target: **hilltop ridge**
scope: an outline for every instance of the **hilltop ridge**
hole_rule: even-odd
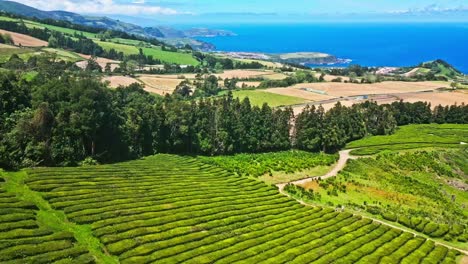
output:
[[[165,26],[144,27],[103,16],[87,16],[75,13],[64,11],[45,11],[34,8],[30,6],[12,1],[0,1],[0,11],[6,12],[30,18],[59,20],[86,26],[111,30],[121,31],[145,37],[154,38],[162,38],[170,44],[177,44],[184,45],[188,43],[196,48],[203,49],[214,49],[214,46],[201,41],[192,39],[192,38],[197,37],[229,36],[236,35],[230,31],[204,28],[192,28],[185,30],[181,30]]]

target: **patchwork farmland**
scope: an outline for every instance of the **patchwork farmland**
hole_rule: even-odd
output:
[[[280,194],[276,188],[246,177],[236,176],[192,158],[168,155],[158,155],[136,161],[88,168],[41,168],[28,170],[22,182],[17,182],[13,189],[12,175],[4,173],[7,183],[2,183],[1,208],[12,213],[0,218],[2,222],[0,233],[0,259],[6,263],[17,263],[21,261],[40,263],[49,263],[60,260],[68,260],[77,263],[93,262],[112,263],[273,263],[376,263],[380,261],[384,263],[455,263],[458,252],[422,238],[359,216],[319,207],[306,207]],[[50,222],[43,221],[38,225],[40,219],[54,212],[64,212],[64,225],[76,225],[71,234],[56,231]],[[21,189],[23,201],[17,200],[12,193]],[[83,241],[99,239],[98,253],[94,244]],[[89,230],[88,234],[83,235],[77,230]]]

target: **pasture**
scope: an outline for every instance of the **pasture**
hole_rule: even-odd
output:
[[[0,230],[0,237],[6,239],[0,242],[1,262],[16,263],[23,259],[32,260],[36,263],[50,263],[54,261],[84,263],[96,261],[103,263],[146,263],[154,262],[169,263],[236,263],[329,263],[333,262],[352,263],[376,263],[384,257],[386,263],[409,262],[436,263],[454,263],[459,253],[420,237],[353,214],[320,207],[306,207],[280,194],[275,187],[204,164],[192,158],[167,155],[158,155],[135,161],[101,166],[71,168],[39,168],[27,170],[21,181],[15,181],[15,175],[4,173],[8,187],[1,190],[0,211],[5,212],[18,212],[14,216],[8,215],[0,218],[4,229]],[[50,221],[43,221],[41,226],[38,219],[53,219],[62,224],[60,229]],[[16,200],[15,195],[25,194],[22,201]],[[70,226],[73,235],[62,233]],[[62,214],[60,218],[53,217]]]
[[[199,63],[192,55],[188,53],[174,52],[164,51],[159,48],[154,47],[152,48],[143,47],[142,49],[144,54],[148,56],[153,56],[153,58],[158,59],[164,62],[169,63],[174,63],[184,65],[190,65],[195,66],[199,64]],[[122,52],[126,55],[134,55],[139,54],[139,49],[137,46],[107,42],[99,41],[95,40],[95,42],[106,50],[114,49],[117,51]]]
[[[270,93],[264,90],[237,90],[233,92],[234,98],[238,98],[242,100],[247,97],[248,97],[252,105],[261,106],[266,103],[271,107],[285,106],[305,103],[308,101],[303,99],[291,96],[282,95]]]

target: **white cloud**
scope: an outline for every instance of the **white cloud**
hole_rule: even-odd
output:
[[[425,14],[443,13],[460,12],[467,12],[468,10],[468,6],[463,6],[463,5],[456,7],[449,7],[451,8],[441,6],[436,4],[432,4],[421,8],[416,8],[404,10],[402,10],[392,11],[388,13],[401,14],[420,14],[418,13]]]
[[[159,6],[145,5],[145,0],[135,0],[130,4],[122,4],[116,3],[112,0],[14,0],[17,2],[43,10],[49,11],[56,10],[66,11],[84,14],[112,14],[135,15],[168,15],[187,14],[170,8],[161,7]]]

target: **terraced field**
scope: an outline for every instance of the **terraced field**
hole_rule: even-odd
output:
[[[281,195],[276,188],[246,177],[232,175],[225,171],[204,164],[192,158],[167,155],[158,155],[141,160],[111,165],[74,168],[42,168],[27,171],[22,188],[32,193],[20,197],[40,197],[56,212],[64,211],[67,223],[90,229],[90,234],[104,245],[101,249],[103,254],[116,257],[106,259],[122,263],[304,263],[400,263],[418,262],[427,263],[455,263],[458,252],[435,244],[424,239],[355,215],[318,207],[305,207],[295,201]],[[2,191],[0,207],[1,216],[0,245],[0,261],[20,262],[21,254],[38,257],[42,252],[22,250],[30,241],[27,235],[14,235],[42,230],[34,219],[35,207],[26,202],[16,201],[13,196]],[[72,256],[83,258],[89,256],[81,248],[87,240],[79,239],[74,247],[72,238],[60,233],[45,233],[33,237],[42,243],[53,243],[57,249],[50,247],[48,254],[55,254],[68,250],[77,250]],[[13,217],[24,218],[17,227],[13,221]],[[14,175],[6,174],[9,185]],[[9,188],[10,193],[21,188]],[[11,228],[2,223],[11,223]],[[48,263],[61,259],[57,257]],[[15,215],[21,212],[24,216]]]
[[[464,124],[428,124],[424,125],[410,125],[399,127],[395,134],[387,136],[375,136],[369,137],[349,143],[345,148],[354,149],[350,154],[357,155],[371,155],[386,151],[397,151],[414,149],[443,147],[444,148],[455,148],[464,147],[468,141],[468,126]]]
[[[18,199],[15,194],[10,193],[6,191],[4,180],[0,177],[0,263],[50,263],[56,261],[66,261],[78,263],[93,263],[94,259],[92,255],[88,253],[88,249],[77,244],[73,234],[68,232],[55,232],[52,230],[41,226],[40,221],[36,220],[37,216],[36,214],[38,209],[35,204]]]

